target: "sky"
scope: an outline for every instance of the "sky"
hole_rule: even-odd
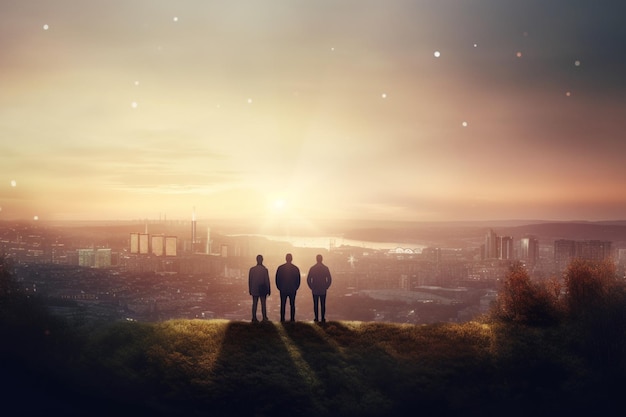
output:
[[[256,223],[300,222],[312,225],[322,219],[429,221],[517,219],[568,220],[613,220],[626,218],[626,25],[622,24],[626,6],[617,1],[552,0],[452,0],[376,1],[280,0],[274,1],[38,0],[2,0],[0,10],[0,219],[81,220],[168,218],[226,219]]]

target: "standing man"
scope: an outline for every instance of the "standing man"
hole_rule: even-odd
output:
[[[321,321],[325,323],[326,301],[326,293],[332,282],[331,274],[328,267],[322,263],[323,258],[321,254],[317,254],[316,259],[317,263],[310,268],[307,278],[307,283],[310,289],[312,290],[315,322],[319,322],[318,305],[318,301],[321,306]]]
[[[281,304],[280,305],[280,318],[281,322],[285,322],[285,310],[287,297],[289,298],[290,304],[290,321],[295,322],[295,301],[296,293],[299,288],[301,281],[301,276],[299,268],[292,264],[292,256],[289,252],[286,256],[286,262],[277,268],[276,277],[276,285],[280,293]]]
[[[263,264],[263,255],[257,255],[256,259],[257,265],[249,269],[249,293],[252,297],[253,301],[252,306],[252,322],[258,322],[256,315],[259,298],[261,301],[261,306],[263,321],[268,321],[266,305],[266,297],[271,294],[268,269]]]

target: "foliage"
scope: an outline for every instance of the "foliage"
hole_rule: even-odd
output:
[[[596,310],[611,302],[611,298],[614,291],[618,289],[618,284],[615,265],[609,261],[596,262],[582,259],[575,259],[569,264],[565,274],[566,302],[568,312],[571,317],[576,317],[591,314]]]
[[[611,261],[595,262],[580,260],[575,260],[569,266],[565,274],[566,302],[567,309],[570,320],[568,324],[574,345],[584,354],[586,358],[597,366],[612,374],[626,374],[626,285],[617,278],[615,266]]]
[[[524,266],[520,263],[515,263],[511,267],[505,278],[494,309],[493,315],[496,319],[516,323],[535,325],[548,325],[556,323],[559,317],[558,300],[558,293],[547,284],[543,284],[532,282]]]
[[[297,415],[302,416],[411,416],[417,413],[440,416],[510,416],[585,415],[621,416],[626,414],[620,391],[625,373],[625,348],[624,288],[611,282],[609,292],[597,292],[604,298],[600,309],[589,310],[575,319],[563,319],[547,326],[545,311],[553,315],[558,292],[532,283],[523,269],[513,268],[505,281],[506,297],[500,297],[501,320],[458,324],[446,323],[419,326],[369,322],[285,323],[254,323],[219,320],[175,320],[158,323],[120,322],[88,326],[66,323],[46,313],[33,302],[23,304],[19,314],[1,317],[3,377],[12,382],[4,391],[3,406],[6,415],[110,416],[115,415],[185,416]]]

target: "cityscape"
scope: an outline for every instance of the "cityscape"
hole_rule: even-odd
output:
[[[466,322],[488,313],[504,278],[513,263],[521,262],[534,280],[560,279],[571,260],[578,258],[596,261],[614,261],[619,275],[623,277],[626,264],[626,226],[588,223],[549,223],[501,228],[476,225],[462,232],[463,240],[449,240],[455,229],[447,225],[444,233],[415,231],[413,239],[392,248],[379,248],[344,244],[341,238],[318,238],[324,245],[296,246],[286,237],[282,240],[262,236],[219,232],[220,225],[196,220],[195,212],[190,220],[152,220],[121,222],[96,222],[47,225],[40,222],[1,222],[0,227],[0,251],[10,264],[21,289],[28,294],[43,298],[55,314],[74,319],[157,321],[179,318],[249,320],[251,301],[248,291],[248,272],[257,254],[262,254],[269,269],[273,292],[277,294],[273,280],[276,269],[283,262],[286,253],[292,253],[304,279],[317,254],[322,254],[333,275],[333,285],[329,291],[328,316],[334,320],[358,320],[421,324],[440,322]],[[297,294],[297,320],[312,320],[312,303],[309,289],[304,285]],[[278,296],[269,296],[268,307],[270,319],[278,319]]]
[[[626,3],[577,0],[417,0],[214,1],[30,0],[1,2],[0,27],[0,368],[3,380],[2,412],[9,416],[266,416],[337,417],[372,416],[511,417],[577,415],[626,416],[623,388],[626,374],[626,76]]]

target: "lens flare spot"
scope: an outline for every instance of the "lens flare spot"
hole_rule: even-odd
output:
[[[285,209],[286,207],[286,201],[283,199],[278,199],[273,202],[273,208],[278,211],[281,211]]]
[[[434,53],[434,57],[439,58],[441,56],[441,52],[439,51],[435,51]]]
[[[17,184],[16,180],[11,180],[10,183],[11,187],[16,187],[17,185]]]

